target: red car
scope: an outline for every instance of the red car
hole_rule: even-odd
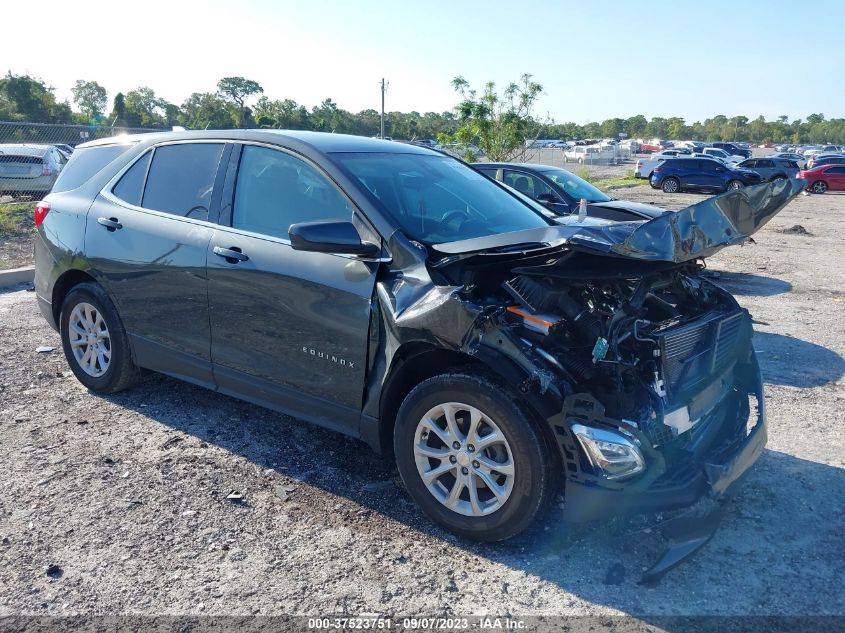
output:
[[[845,165],[835,165],[826,165],[803,171],[798,172],[797,177],[807,180],[807,190],[812,192],[821,194],[827,191],[845,191]]]
[[[640,144],[639,149],[640,153],[655,153],[663,151],[665,148],[662,144],[658,144],[649,142],[645,142]]]

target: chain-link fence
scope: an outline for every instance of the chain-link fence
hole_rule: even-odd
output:
[[[124,134],[159,132],[164,130],[141,128],[128,128],[118,127],[18,122],[0,122],[0,144],[18,143],[35,144],[65,144],[74,147],[79,144],[87,141]]]

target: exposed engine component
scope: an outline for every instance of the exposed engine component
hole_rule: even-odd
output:
[[[506,309],[514,325],[524,329],[525,337],[544,358],[553,358],[552,368],[560,368],[580,383],[569,387],[595,394],[611,414],[631,416],[632,409],[639,412],[638,422],[659,444],[690,429],[696,419],[686,407],[679,410],[678,405],[688,395],[708,384],[729,367],[740,352],[737,343],[748,338],[742,330],[748,327],[745,313],[716,289],[698,278],[694,268],[661,272],[650,276],[596,282],[522,274],[503,282],[502,287],[517,304]],[[685,415],[683,424],[673,423]]]

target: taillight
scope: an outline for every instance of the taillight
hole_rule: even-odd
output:
[[[661,167],[663,166],[657,166],[652,170],[655,172],[661,172],[663,168]]]
[[[40,226],[46,217],[50,210],[50,206],[48,202],[41,201],[37,203],[34,209],[34,222],[36,227]]]

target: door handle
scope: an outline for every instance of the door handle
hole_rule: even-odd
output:
[[[104,226],[111,232],[122,228],[123,226],[116,217],[108,218],[100,217],[97,221],[99,224]]]
[[[214,254],[225,259],[229,263],[235,264],[239,262],[248,261],[249,257],[241,251],[240,247],[234,247],[226,248],[215,246],[213,249]]]

